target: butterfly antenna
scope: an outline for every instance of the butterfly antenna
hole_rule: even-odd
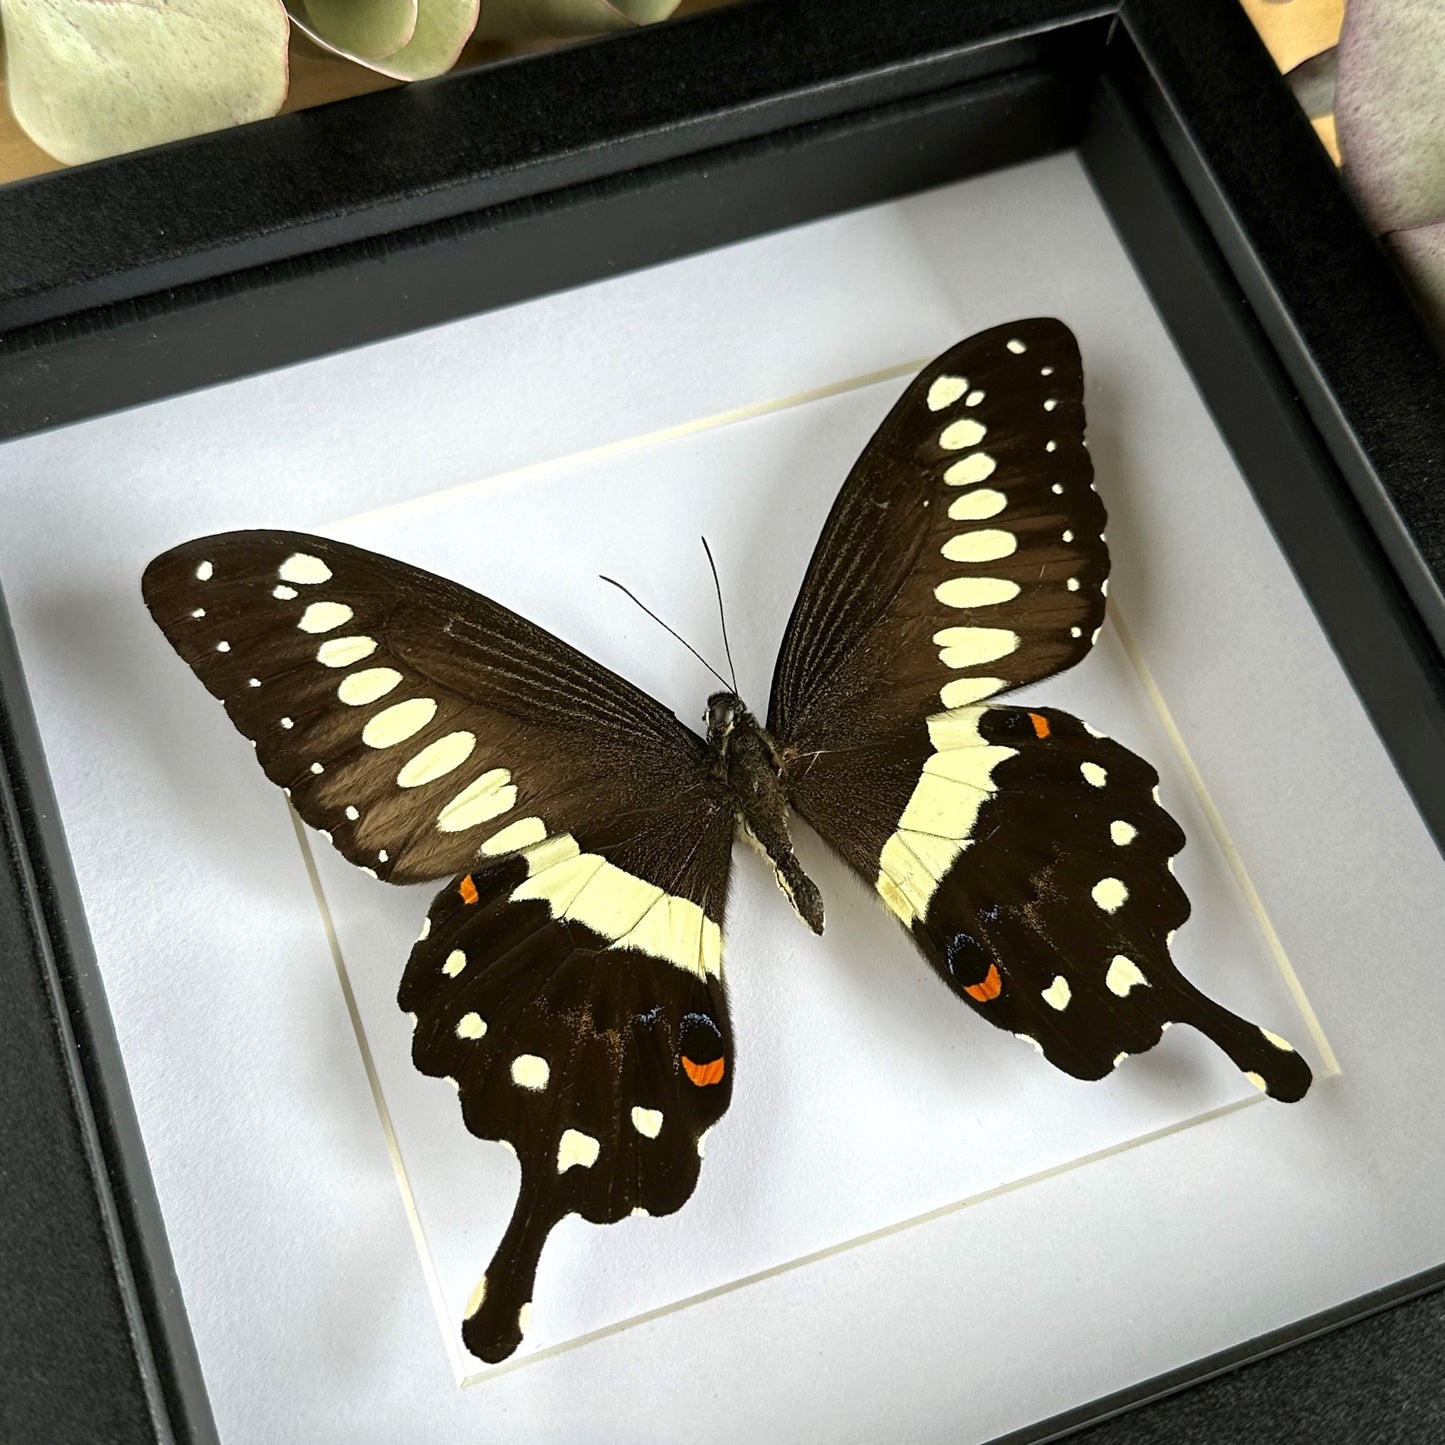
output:
[[[603,575],[601,580],[619,589],[642,610],[675,638],[725,687],[729,685],[727,680],[694,648],[674,629],[643,603],[625,586],[614,579]]]
[[[712,573],[718,602],[722,636],[724,643],[726,657],[733,680],[733,691],[736,696],[738,692],[735,668],[731,655],[726,628],[725,615],[718,572],[712,553],[704,535],[701,539]]]

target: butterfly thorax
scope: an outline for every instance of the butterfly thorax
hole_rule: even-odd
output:
[[[725,784],[734,799],[737,817],[747,837],[772,861],[778,883],[799,916],[817,934],[823,931],[824,911],[820,892],[804,872],[793,849],[788,824],[788,799],[781,777],[781,755],[774,740],[734,693],[719,693],[709,697],[707,739],[713,776]]]

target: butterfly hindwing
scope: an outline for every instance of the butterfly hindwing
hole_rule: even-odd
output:
[[[468,1307],[462,1335],[472,1353],[492,1363],[512,1354],[523,1335],[540,1251],[552,1227],[568,1212],[597,1223],[678,1210],[694,1190],[705,1135],[727,1108],[733,1084],[730,1027],[721,971],[720,933],[732,832],[731,814],[719,809],[705,823],[672,813],[654,820],[656,840],[672,844],[672,864],[646,870],[662,883],[644,885],[565,834],[457,878],[437,896],[403,977],[398,1001],[415,1019],[413,1058],[420,1071],[453,1082],[470,1132],[506,1143],[519,1158],[522,1183],[512,1220]]]
[[[808,568],[776,663],[768,730],[804,751],[891,733],[897,725],[1052,675],[1082,659],[1102,622],[1109,556],[1103,538],[1105,515],[1083,439],[1082,369],[1077,345],[1068,327],[1053,319],[1031,319],[981,333],[945,352],[912,382],[860,456],[838,496]]]
[[[1179,973],[1169,956],[1173,934],[1190,915],[1189,901],[1172,873],[1172,858],[1184,847],[1184,833],[1156,799],[1158,775],[1144,759],[1059,709],[982,706],[948,711],[861,752],[824,753],[812,762],[799,801],[807,818],[874,887],[948,987],[987,1021],[1028,1041],[1059,1069],[1083,1080],[1107,1076],[1126,1056],[1146,1051],[1175,1022],[1188,1023],[1207,1035],[1274,1097],[1295,1100],[1308,1088],[1310,1070],[1286,1043],[1208,999]]]

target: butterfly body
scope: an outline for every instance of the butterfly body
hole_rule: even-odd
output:
[[[826,522],[782,641],[764,725],[732,690],[710,698],[704,738],[635,686],[489,598],[405,564],[327,539],[286,532],[237,532],[190,541],[153,560],[143,578],[144,599],[168,640],[225,708],[298,814],[351,862],[387,882],[442,884],[404,970],[397,1001],[412,1018],[415,1066],[455,1088],[468,1131],[514,1151],[522,1177],[514,1215],[466,1310],[463,1340],[484,1361],[505,1359],[525,1334],[537,1264],[548,1232],[569,1213],[597,1223],[678,1210],[696,1187],[706,1138],[731,1101],[734,1062],[721,942],[734,837],[740,830],[766,854],[799,917],[820,933],[824,903],[793,850],[788,813],[795,810],[895,916],[929,966],[966,1007],[1079,1079],[1101,1078],[1183,1021],[1209,1036],[1258,1087],[1285,1101],[1305,1094],[1311,1071],[1286,1041],[1207,998],[1174,968],[1169,947],[1190,906],[1171,869],[1185,837],[1159,801],[1156,771],[1133,752],[1061,710],[993,700],[1081,661],[1103,625],[1109,560],[1083,432],[1082,369],[1073,335],[1058,321],[1038,317],[978,334],[938,357],[904,392],[850,473]]]
[[[762,851],[774,865],[776,881],[801,919],[818,935],[824,930],[824,907],[821,893],[802,868],[793,847],[788,819],[789,801],[783,777],[786,756],[736,693],[718,693],[709,698],[707,739],[713,776],[724,781],[745,837]]]

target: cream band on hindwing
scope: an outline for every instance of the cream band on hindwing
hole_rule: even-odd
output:
[[[991,775],[999,764],[1016,755],[1017,749],[987,744],[978,729],[984,708],[961,707],[929,717],[927,724],[934,751],[927,759],[895,831],[881,850],[876,888],[886,905],[907,927],[924,916],[938,886],[971,841],[971,833],[980,808],[995,790]]]
[[[637,950],[703,978],[721,975],[721,929],[693,901],[671,894],[592,853],[583,853],[570,833],[547,837],[541,819],[527,818],[504,829],[482,844],[480,852],[489,856],[515,850],[527,863],[529,877],[510,894],[510,901],[545,900],[554,918],[576,920],[604,937],[611,948]]]

